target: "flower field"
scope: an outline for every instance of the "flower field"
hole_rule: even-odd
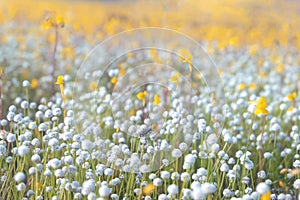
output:
[[[230,199],[253,200],[289,200],[300,199],[300,107],[299,103],[300,71],[299,65],[300,31],[299,1],[238,1],[234,0],[216,1],[181,0],[125,1],[67,1],[1,0],[0,6],[0,199],[45,199],[129,200],[133,199],[184,200],[213,200]]]

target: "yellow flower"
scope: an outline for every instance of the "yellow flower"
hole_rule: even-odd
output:
[[[140,100],[141,100],[145,101],[147,93],[147,91],[142,91],[144,92],[140,92],[135,96]]]
[[[239,90],[243,90],[248,86],[244,83],[241,83],[242,84],[239,84],[238,88]]]
[[[249,87],[251,91],[252,90],[255,90],[257,87],[258,86],[254,83],[250,83]]]
[[[292,112],[294,108],[295,107],[291,106],[287,109],[287,112]]]
[[[287,97],[288,101],[293,102],[297,96],[297,94],[298,93],[294,92],[287,95]]]
[[[174,74],[172,77],[171,75],[170,82],[173,82],[178,83],[179,73]]]
[[[97,91],[98,89],[97,84],[94,80],[93,82],[91,82],[90,86],[89,86],[92,91]]]
[[[55,84],[62,85],[64,84],[64,77],[60,75],[57,77],[57,80]]]
[[[277,71],[280,72],[284,71],[285,68],[283,64],[281,64],[277,67]]]
[[[64,27],[64,18],[62,16],[58,15],[57,17],[56,15],[56,24],[61,27]]]
[[[36,89],[38,86],[38,79],[34,78],[31,80],[30,87],[32,89]]]
[[[151,195],[151,194],[155,189],[156,188],[154,184],[152,183],[148,184],[147,186],[143,187],[142,191],[144,195],[149,196],[147,195]]]
[[[267,102],[265,97],[260,97],[257,101],[251,102],[248,103],[252,103],[256,105],[256,108],[254,114],[258,115],[262,114],[265,115],[269,113],[270,112],[266,109],[267,105]]]
[[[119,66],[119,75],[122,76],[126,73],[126,71],[124,65],[121,63]]]
[[[43,28],[47,30],[51,28],[54,24],[53,20],[51,17],[43,21],[42,26]]]
[[[159,105],[161,101],[160,100],[159,96],[157,95],[154,96],[153,104],[155,105]]]
[[[111,83],[116,84],[118,80],[118,78],[117,77],[113,77],[111,80]]]
[[[268,192],[267,193],[262,195],[260,198],[260,200],[271,200],[271,192],[270,191]]]

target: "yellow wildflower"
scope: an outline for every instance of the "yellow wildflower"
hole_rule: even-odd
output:
[[[291,106],[287,109],[287,112],[292,112],[294,108],[295,107]]]
[[[293,102],[297,96],[297,94],[298,93],[294,92],[287,95],[287,97],[288,101]]]
[[[111,83],[116,84],[118,80],[118,78],[117,77],[113,77],[111,80]]]
[[[124,65],[121,63],[119,66],[119,75],[122,76],[126,73],[126,71]]]
[[[172,76],[171,75],[170,82],[172,82],[178,83],[179,74],[177,71],[177,73]]]
[[[143,187],[142,191],[144,195],[149,196],[147,195],[151,195],[151,194],[155,189],[156,188],[154,184],[152,183],[148,184],[147,186]]]
[[[44,20],[42,24],[42,27],[47,30],[51,28],[52,27],[54,23],[52,18],[47,18],[49,19]]]
[[[285,68],[283,64],[281,64],[277,67],[277,71],[280,72],[284,71]]]
[[[267,193],[262,195],[260,198],[260,200],[271,200],[271,192],[270,191],[268,192]]]
[[[261,114],[265,115],[269,113],[270,112],[266,109],[267,105],[267,102],[265,97],[260,97],[257,101],[251,102],[248,103],[252,103],[256,105],[256,108],[254,114],[258,115]]]
[[[154,97],[153,104],[155,105],[159,105],[161,101],[158,95],[155,95]]]
[[[250,83],[249,88],[251,90],[255,90],[257,87],[258,86],[254,83]]]
[[[60,86],[60,90],[62,98],[65,104],[66,102],[66,98],[64,94],[64,77],[60,75],[57,77],[57,80],[55,84],[56,84]]]
[[[64,77],[60,75],[57,77],[57,80],[55,84],[62,85],[64,84]]]
[[[56,15],[56,24],[61,27],[64,27],[64,18],[62,16],[58,15],[57,17]]]
[[[31,80],[30,87],[32,89],[36,89],[38,86],[38,79],[34,78]]]
[[[239,84],[238,88],[239,90],[243,90],[248,86],[244,83],[241,83],[242,84]]]
[[[143,100],[144,101],[146,99],[147,91],[142,91],[144,92],[139,92],[136,96],[139,100]]]
[[[89,86],[92,91],[97,91],[98,89],[97,84],[94,80],[93,82],[91,82]]]

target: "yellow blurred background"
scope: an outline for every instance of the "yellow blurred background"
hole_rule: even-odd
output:
[[[0,0],[0,23],[14,22],[20,25],[20,28],[29,21],[33,24],[41,24],[44,14],[46,10],[54,11],[59,15],[64,16],[66,27],[76,31],[80,31],[85,35],[92,34],[100,40],[109,35],[134,28],[151,26],[168,28],[177,30],[190,36],[198,40],[217,41],[220,48],[224,48],[228,45],[236,46],[247,45],[261,45],[265,47],[271,47],[275,45],[286,46],[288,45],[298,47],[300,46],[300,31],[299,22],[300,2],[293,0],[279,1],[241,0],[175,0],[111,1],[71,1],[25,0]]]

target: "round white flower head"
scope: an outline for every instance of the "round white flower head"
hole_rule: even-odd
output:
[[[11,143],[16,141],[16,135],[12,133],[8,133],[6,138],[7,142]]]
[[[111,192],[111,187],[110,189],[107,185],[103,184],[102,184],[99,189],[99,193],[100,197],[108,197],[109,196]]]
[[[212,194],[212,193],[216,192],[217,188],[214,184],[210,183],[204,183],[201,185],[202,191],[206,194]]]
[[[178,194],[178,186],[174,184],[170,184],[172,185],[169,185],[167,190],[169,194],[174,195]]]
[[[153,180],[153,184],[158,187],[162,185],[163,181],[159,178],[156,178]]]
[[[158,196],[158,200],[168,200],[168,198],[166,194],[161,194]]]
[[[294,188],[298,190],[299,188],[300,190],[300,179],[296,179],[298,180],[295,180],[294,185],[293,183]]]
[[[259,183],[256,188],[256,191],[261,195],[268,193],[270,191],[270,187],[265,183],[261,182],[263,183]]]
[[[26,155],[30,152],[30,148],[24,145],[20,145],[22,146],[19,146],[18,151],[18,155],[22,157]]]
[[[174,158],[178,158],[182,156],[182,153],[180,149],[175,149],[172,151],[172,155]]]
[[[85,181],[82,186],[82,194],[85,195],[85,196],[90,194],[90,193],[95,191],[95,188],[96,184],[94,180],[92,179]]]
[[[25,183],[21,182],[23,183],[19,183],[16,187],[17,191],[25,191],[26,187]]]
[[[22,172],[18,172],[14,177],[15,181],[17,182],[21,182],[25,181],[26,177],[24,173]]]
[[[161,174],[161,178],[164,179],[169,179],[170,177],[170,173],[167,171],[162,171]]]
[[[30,82],[28,80],[24,80],[22,83],[22,86],[25,87],[29,87],[30,86]]]
[[[36,163],[40,162],[41,160],[40,156],[36,154],[35,154],[31,157],[31,161],[32,161]]]
[[[195,200],[204,200],[206,196],[201,187],[195,187],[197,188],[193,188],[192,194],[192,198]]]

